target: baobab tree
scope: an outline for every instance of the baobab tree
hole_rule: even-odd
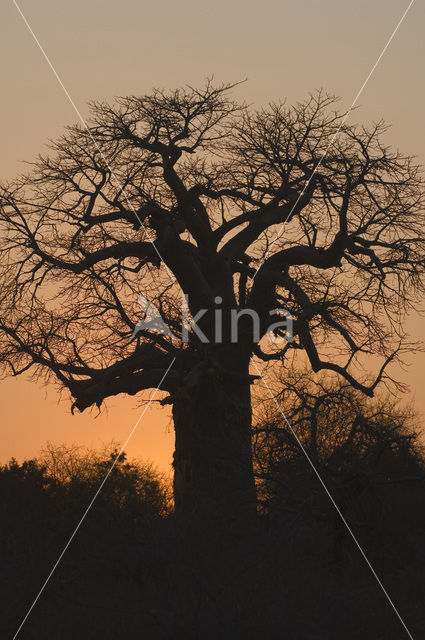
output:
[[[2,268],[1,351],[5,371],[14,375],[32,371],[34,376],[54,380],[73,397],[73,408],[83,411],[117,394],[135,395],[160,385],[164,404],[171,404],[175,431],[174,486],[176,507],[184,512],[209,503],[233,508],[255,503],[251,445],[251,385],[256,377],[250,366],[252,356],[284,367],[292,353],[303,353],[314,371],[331,370],[369,396],[386,375],[387,365],[407,347],[402,328],[403,315],[423,291],[424,243],[423,193],[420,172],[412,159],[388,148],[381,140],[387,126],[382,121],[369,128],[348,126],[335,108],[335,98],[319,91],[291,108],[280,102],[259,110],[239,104],[231,96],[234,85],[215,86],[208,81],[203,89],[155,90],[150,96],[120,98],[113,104],[91,103],[88,129],[73,125],[27,173],[1,188]],[[140,319],[139,294],[154,305],[171,331],[162,333],[150,325],[133,330]],[[263,339],[273,322],[272,312],[284,308],[294,324],[292,340],[282,328],[273,329],[281,342],[267,345]],[[182,315],[183,295],[192,317],[198,319],[183,340]],[[366,365],[378,368],[372,378],[363,373]],[[235,335],[233,319],[239,319]]]

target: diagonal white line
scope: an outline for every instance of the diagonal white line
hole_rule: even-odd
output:
[[[316,165],[298,197],[277,233],[276,237],[269,246],[260,264],[253,275],[252,280],[254,280],[258,272],[266,261],[267,257],[270,253],[271,248],[279,239],[282,234],[285,225],[292,214],[298,203],[304,194],[310,183],[326,156],[330,148],[339,134],[346,120],[357,103],[358,100],[370,79],[401,25],[415,0],[411,0],[409,4],[394,29],[377,59],[356,95],[350,107],[341,122],[337,130],[332,137],[328,145]]]
[[[40,590],[31,605],[12,639],[15,640],[23,627],[30,614],[43,592],[66,552],[102,489],[116,465],[116,464],[135,431],[165,379],[174,363],[177,358],[174,357],[160,381],[156,389],[152,392],[148,402],[139,417],[108,471],[93,497],[63,549],[43,584]]]
[[[410,639],[414,640],[412,635],[390,596],[369,560],[367,556],[333,497],[319,472],[313,462],[307,451],[289,422],[283,410],[280,406],[275,396],[264,378],[255,362],[251,360],[259,375],[264,385],[268,391],[274,403],[294,437],[301,450],[318,479],[343,523],[361,554],[385,596],[398,618]]]
[[[159,258],[163,263],[170,278],[175,281],[174,277],[163,259],[150,234],[128,197],[123,186],[112,169],[100,147],[96,141],[87,124],[64,84],[47,54],[18,4],[16,0],[12,0],[13,3],[23,20],[27,28],[41,52],[46,61],[76,114],[86,130],[109,170],[115,184],[123,195],[130,209],[131,209],[140,225],[143,229],[149,241],[152,245]]]

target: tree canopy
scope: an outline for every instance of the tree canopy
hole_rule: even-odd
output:
[[[403,314],[423,292],[424,248],[423,182],[416,162],[382,142],[387,127],[382,121],[367,127],[342,124],[343,115],[335,110],[336,99],[320,91],[291,107],[279,102],[258,110],[237,103],[230,95],[234,85],[215,86],[209,81],[203,89],[156,90],[150,96],[118,98],[114,104],[91,103],[88,127],[70,126],[47,155],[40,156],[29,173],[1,187],[1,360],[14,375],[28,370],[55,379],[73,395],[75,407],[82,410],[120,392],[132,394],[157,385],[175,356],[179,363],[168,374],[162,388],[175,395],[193,361],[186,355],[199,344],[181,344],[153,331],[140,331],[133,342],[129,340],[138,318],[137,295],[143,290],[161,311],[168,326],[179,338],[181,329],[180,292],[188,295],[191,314],[217,307],[216,296],[220,296],[222,309],[251,308],[260,315],[263,336],[271,308],[287,308],[294,319],[294,341],[265,354],[247,329],[239,341],[264,360],[284,359],[292,348],[304,350],[314,370],[335,370],[354,386],[370,394],[382,376],[384,367],[405,344],[401,323]],[[359,371],[359,357],[367,353],[381,356],[383,365],[374,381],[366,381]],[[211,315],[204,322],[205,334],[212,336]]]

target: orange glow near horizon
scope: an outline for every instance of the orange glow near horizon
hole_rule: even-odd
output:
[[[124,0],[120,3],[76,0],[72,5],[43,0],[35,4],[22,0],[22,9],[82,115],[87,115],[86,103],[90,100],[111,100],[117,95],[149,93],[153,86],[168,87],[203,84],[206,77],[214,74],[216,82],[249,79],[234,90],[235,97],[257,105],[286,98],[289,103],[304,97],[318,86],[341,96],[341,111],[349,107],[408,3],[404,0],[383,0],[342,3],[335,0],[303,0],[295,4],[274,0],[203,3],[187,0],[181,3],[140,3],[135,0]],[[0,70],[2,86],[8,91],[2,102],[0,179],[9,179],[26,168],[21,162],[46,152],[45,142],[60,135],[65,125],[79,120],[12,3],[2,3],[0,18],[5,27],[0,44],[2,59],[9,61]],[[0,464],[14,456],[19,459],[35,457],[47,441],[98,447],[113,440],[123,444],[143,410],[135,397],[111,399],[97,418],[96,411],[71,416],[69,404],[52,388],[47,390],[23,377],[2,382],[0,392],[2,421]],[[369,122],[383,117],[393,125],[388,134],[388,142],[425,163],[425,131],[423,125],[425,91],[421,69],[425,46],[422,36],[425,7],[417,2],[411,10],[360,98],[361,108],[350,115],[350,122]],[[170,472],[174,437],[170,423],[170,410],[154,404],[146,413],[128,445],[127,452]],[[420,385],[425,373],[425,355],[420,353],[409,356],[410,368],[400,372],[400,379],[409,385],[418,409],[425,414],[425,398]],[[423,321],[417,313],[410,316],[409,327],[413,339],[423,338]]]
[[[37,456],[47,442],[74,444],[89,448],[100,449],[113,441],[120,445],[124,444],[143,412],[143,417],[134,432],[125,450],[130,458],[135,457],[152,464],[167,474],[171,473],[171,465],[174,442],[174,436],[170,420],[170,410],[160,407],[154,400],[147,410],[132,397],[110,398],[100,412],[96,409],[71,415],[70,402],[64,398],[59,400],[57,391],[52,388],[46,389],[28,380],[9,379],[1,383],[0,395],[2,408],[2,445],[0,463],[4,463],[12,457],[22,460]],[[154,399],[160,399],[162,394],[157,394]],[[148,399],[151,394],[148,390],[145,395]]]

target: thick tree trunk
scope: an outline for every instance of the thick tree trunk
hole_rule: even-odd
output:
[[[231,357],[231,370],[204,364],[196,367],[195,381],[182,396],[174,401],[173,414],[175,433],[174,474],[174,495],[176,512],[181,513],[207,512],[218,515],[233,514],[253,514],[256,510],[251,441],[251,398],[248,374],[249,358],[241,358],[238,363]],[[227,359],[220,358],[224,368]]]

